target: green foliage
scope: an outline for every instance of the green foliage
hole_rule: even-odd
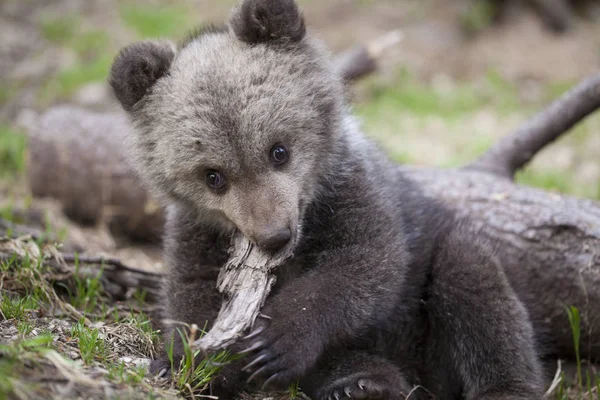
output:
[[[120,5],[120,14],[122,21],[142,38],[172,37],[181,35],[187,31],[192,25],[190,17],[190,12],[181,6],[171,6],[167,7],[150,5],[146,3],[133,3],[130,2]]]
[[[577,375],[578,387],[582,389],[581,357],[580,359],[580,336],[581,324],[579,311],[575,306],[565,307],[568,316],[573,338],[577,367]]]
[[[182,392],[192,395],[198,394],[204,390],[212,379],[219,371],[222,365],[229,363],[242,357],[230,354],[226,349],[199,361],[200,350],[192,350],[192,344],[196,338],[198,331],[197,327],[193,327],[188,336],[179,329],[176,330],[183,342],[184,356],[179,365],[175,365],[174,355],[173,351],[174,347],[174,336],[166,344],[166,351],[171,363],[172,380],[176,388]],[[204,330],[200,330],[200,336],[205,333]]]
[[[72,49],[77,56],[74,64],[60,71],[41,88],[39,96],[43,106],[56,99],[64,99],[72,96],[74,92],[84,84],[105,80],[112,63],[113,55],[110,49],[110,38],[106,32],[91,28],[88,22],[79,17],[71,15],[47,17],[42,20],[40,24],[45,38],[56,45]]]
[[[600,199],[600,183],[591,183],[586,185],[576,182],[571,176],[573,172],[568,172],[545,170],[535,170],[531,168],[527,168],[517,172],[515,179],[516,182],[527,186],[531,186],[551,191],[570,194],[578,196]]]
[[[23,172],[25,167],[25,158],[27,143],[27,139],[25,135],[12,129],[5,125],[0,124],[0,178],[13,177]]]
[[[7,103],[13,96],[13,95],[17,92],[18,86],[15,82],[1,82],[0,80],[0,106],[1,106]]]
[[[31,388],[20,381],[24,369],[29,368],[36,363],[47,354],[52,351],[51,347],[54,339],[52,335],[46,334],[41,334],[32,338],[21,338],[13,341],[7,344],[0,344],[0,399],[27,398],[35,398],[30,392]],[[20,396],[15,396],[16,392]]]
[[[74,65],[58,73],[56,77],[48,82],[41,90],[40,95],[40,100],[44,103],[57,99],[63,99],[73,95],[79,88],[85,84],[93,82],[98,82],[106,80],[114,57],[110,55],[102,55],[91,61],[79,61]]]
[[[369,94],[369,101],[358,105],[356,109],[359,115],[363,117],[367,123],[378,123],[397,120],[400,111],[421,117],[436,116],[450,122],[484,107],[488,106],[505,112],[519,109],[520,105],[517,87],[503,78],[500,74],[490,71],[482,81],[456,84],[450,81],[446,83],[435,82],[425,83],[405,70],[401,70],[391,86],[389,82],[382,82],[378,79],[371,79],[366,83]]]
[[[91,364],[95,359],[103,362],[106,361],[108,354],[108,348],[98,329],[86,327],[83,321],[80,321],[71,328],[71,335],[78,340],[78,347],[81,357],[85,364]]]
[[[0,304],[0,310],[6,319],[14,319],[21,320],[26,318],[29,312],[34,311],[39,309],[40,305],[38,300],[32,296],[20,297],[15,297],[4,294],[0,294],[2,297],[2,301]]]
[[[288,392],[290,399],[290,400],[294,400],[298,398],[300,393],[299,385],[299,381],[298,381],[288,387]]]
[[[27,336],[32,332],[34,327],[33,326],[29,321],[19,321],[17,324],[17,329],[19,333],[22,337],[26,337]]]
[[[53,17],[47,16],[42,19],[40,26],[44,37],[51,42],[58,45],[67,45],[74,38],[78,31],[81,21],[74,15],[64,15],[66,16]]]
[[[111,380],[121,384],[137,385],[143,382],[146,375],[146,367],[142,366],[137,366],[130,369],[124,362],[120,361],[120,362],[113,364],[108,365],[108,376]]]

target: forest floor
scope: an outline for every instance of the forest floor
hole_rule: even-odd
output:
[[[190,395],[199,391],[188,384],[192,372],[179,374],[173,382],[148,376],[145,371],[148,360],[164,348],[152,320],[155,311],[142,290],[128,293],[116,302],[104,291],[103,267],[56,260],[57,249],[116,257],[128,265],[157,272],[163,268],[159,250],[155,246],[125,243],[111,237],[104,226],[82,227],[66,219],[55,200],[31,198],[25,176],[28,161],[26,131],[42,112],[58,104],[70,103],[96,110],[113,110],[118,108],[104,81],[115,53],[122,46],[140,38],[167,37],[177,40],[196,25],[225,20],[233,1],[183,0],[142,1],[138,0],[5,0],[0,3],[0,222],[0,284],[0,398],[166,398]],[[600,23],[580,19],[571,32],[559,35],[546,31],[533,11],[516,7],[502,24],[492,24],[485,10],[472,6],[472,1],[301,0],[309,26],[336,52],[399,28],[405,39],[383,56],[380,71],[352,86],[351,102],[366,131],[398,162],[423,165],[457,166],[477,157],[498,138],[511,132],[524,120],[581,79],[600,70]],[[600,116],[592,116],[535,158],[534,162],[518,175],[519,183],[600,200]],[[598,399],[598,383],[592,375],[584,374],[574,381],[562,380],[552,393],[552,399]],[[214,370],[206,366],[200,370],[202,387]],[[275,399],[294,397],[292,392],[268,395]],[[82,276],[81,267],[92,271]],[[18,231],[18,227],[27,226],[27,232]]]

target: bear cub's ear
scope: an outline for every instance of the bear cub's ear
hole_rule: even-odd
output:
[[[264,42],[286,40],[293,42],[298,42],[305,36],[306,30],[303,17],[294,0],[244,0],[239,7],[235,10],[230,19],[230,25],[238,38],[243,41],[251,44]]]
[[[131,111],[136,103],[140,101],[157,80],[166,74],[175,56],[175,47],[171,42],[165,41],[142,41],[127,46],[121,50],[115,59],[110,72],[109,83],[112,87],[116,96],[126,111]]]

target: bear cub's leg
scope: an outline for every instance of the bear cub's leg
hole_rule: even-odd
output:
[[[463,226],[458,224],[444,240],[432,268],[432,281],[426,303],[429,321],[428,347],[425,362],[429,372],[426,382],[436,394],[455,396],[458,392],[467,400],[533,400],[542,399],[543,392],[542,373],[535,342],[533,329],[526,309],[517,297],[499,265],[494,261],[491,246],[485,243],[478,244],[478,239]],[[450,380],[446,380],[449,373],[453,376]]]

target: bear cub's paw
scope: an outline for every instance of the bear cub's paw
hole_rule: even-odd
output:
[[[409,394],[411,389],[408,383],[397,386],[389,383],[384,377],[376,376],[369,376],[367,373],[362,375],[353,375],[349,377],[345,377],[337,380],[317,397],[318,400],[344,400],[348,399],[367,400],[405,400]]]

